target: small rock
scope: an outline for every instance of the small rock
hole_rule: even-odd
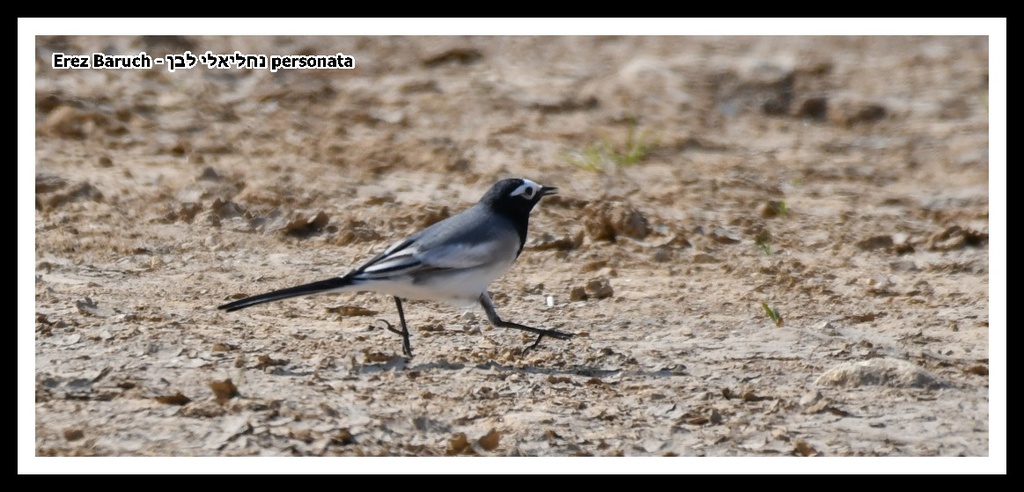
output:
[[[307,218],[303,217],[299,217],[289,222],[280,230],[289,236],[304,237],[320,231],[329,223],[329,216],[320,210],[315,216]]]
[[[831,100],[828,109],[828,115],[830,120],[834,123],[849,127],[856,124],[873,122],[883,119],[888,113],[886,107],[879,103],[854,96],[846,95],[841,95]]]
[[[767,202],[762,204],[759,208],[759,213],[762,218],[773,218],[789,214],[788,213],[785,202],[777,200],[770,200]]]
[[[926,246],[928,250],[937,251],[949,251],[963,248],[967,246],[979,246],[988,241],[988,234],[964,229],[955,225],[933,235],[928,241]]]
[[[822,121],[826,119],[828,112],[828,99],[825,97],[808,97],[795,105],[794,116],[808,118],[817,121]]]
[[[68,441],[75,441],[84,438],[84,432],[80,429],[65,429],[63,433],[64,437]]]
[[[706,236],[718,243],[723,244],[733,244],[738,243],[742,240],[737,234],[722,228],[714,228]]]
[[[894,242],[891,236],[885,235],[881,235],[875,236],[856,242],[854,245],[863,250],[887,249],[893,247]]]
[[[596,299],[600,299],[610,297],[613,295],[613,290],[607,279],[602,278],[600,279],[595,279],[588,282],[585,288],[586,295]]]
[[[814,390],[816,391],[809,391],[800,397],[799,404],[804,407],[811,405],[821,400],[822,396],[821,392]]]
[[[473,64],[483,57],[483,53],[476,49],[471,47],[453,47],[442,51],[426,55],[422,60],[422,65],[429,68],[449,63],[463,65]]]
[[[197,177],[197,181],[198,180],[218,181],[222,179],[220,175],[211,167],[207,166],[203,170],[201,174]]]
[[[643,214],[629,205],[619,201],[606,201],[591,209],[590,213],[584,217],[584,228],[587,234],[594,240],[605,240],[614,242],[619,235],[636,239],[644,239],[650,232],[649,222]]]
[[[875,358],[862,361],[843,363],[824,372],[816,381],[814,385],[821,386],[856,387],[867,385],[876,385],[893,387],[938,388],[947,385],[919,367],[909,362],[895,359]]]
[[[242,216],[244,212],[241,207],[231,201],[225,201],[217,197],[210,206],[210,210],[213,216],[224,219],[223,218]]]
[[[652,259],[656,262],[660,263],[664,263],[670,261],[672,257],[672,253],[669,249],[665,248],[657,248],[652,255]]]

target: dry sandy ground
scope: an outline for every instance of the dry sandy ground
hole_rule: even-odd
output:
[[[35,213],[35,456],[665,456],[990,457],[989,337],[989,288],[989,46],[987,37],[338,37],[42,37],[37,38]],[[508,320],[575,333],[570,341],[549,340],[524,355],[531,336],[490,326],[479,311],[422,302],[406,302],[414,358],[402,358],[400,340],[378,320],[398,323],[392,299],[371,293],[293,299],[226,314],[214,308],[232,299],[342,274],[398,238],[473,204],[496,179],[524,176],[561,190],[534,209],[527,246],[514,268],[491,286],[498,312]],[[355,70],[285,70],[247,69],[53,70],[51,54],[200,54],[352,55]]]

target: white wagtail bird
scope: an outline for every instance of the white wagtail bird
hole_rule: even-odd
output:
[[[245,298],[219,306],[221,310],[232,311],[263,303],[307,295],[335,292],[375,292],[394,296],[402,331],[395,330],[386,320],[387,329],[403,337],[403,355],[413,357],[401,299],[439,301],[457,304],[479,303],[491,324],[497,327],[512,328],[538,334],[537,340],[523,351],[536,347],[545,336],[563,340],[571,338],[572,334],[527,326],[502,320],[497,313],[487,289],[490,283],[508,270],[521,253],[526,241],[530,213],[541,198],[555,193],[558,188],[543,186],[522,177],[497,181],[472,208],[440,221],[395,243],[357,268],[341,276]]]

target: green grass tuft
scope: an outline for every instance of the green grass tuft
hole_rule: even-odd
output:
[[[599,143],[588,145],[581,150],[567,152],[563,157],[568,163],[582,169],[593,171],[609,169],[616,170],[620,168],[634,165],[645,159],[658,145],[657,139],[649,136],[646,130],[637,131],[636,125],[630,125],[625,142],[621,145],[617,145],[609,139],[604,139]]]

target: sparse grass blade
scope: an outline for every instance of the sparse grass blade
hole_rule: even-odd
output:
[[[770,256],[772,253],[772,237],[770,231],[765,229],[758,233],[755,237],[755,244],[760,247],[766,256]]]
[[[762,301],[761,305],[764,311],[777,327],[783,326],[783,319],[776,308],[773,307]]]

